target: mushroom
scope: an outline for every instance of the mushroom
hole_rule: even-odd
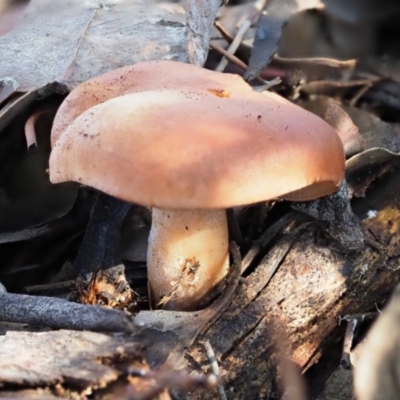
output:
[[[77,117],[89,108],[115,97],[130,93],[169,87],[192,87],[207,85],[223,93],[222,87],[230,87],[238,92],[242,90],[249,90],[249,86],[245,84],[241,78],[234,76],[221,76],[205,69],[201,69],[189,64],[170,61],[150,61],[124,67],[110,71],[81,84],[70,93],[59,108],[53,123],[51,138],[52,147],[64,131]],[[99,192],[88,223],[84,237],[73,267],[74,275],[81,275],[84,279],[80,281],[85,285],[89,281],[91,286],[95,281],[91,274],[101,269],[107,269],[107,281],[113,282],[118,291],[122,289],[121,296],[112,294],[112,297],[123,298],[128,302],[131,298],[132,293],[129,289],[129,285],[121,285],[123,266],[120,262],[119,251],[119,233],[122,222],[129,209],[126,203],[103,193]],[[104,274],[97,274],[96,279],[100,279]],[[83,293],[90,292],[84,287]]]
[[[52,182],[77,181],[124,200],[152,207],[152,222],[148,251],[148,274],[150,295],[154,304],[177,310],[193,310],[201,308],[214,289],[222,282],[229,268],[226,208],[279,198],[299,201],[310,200],[327,195],[337,190],[344,176],[344,154],[342,144],[334,129],[323,120],[273,93],[256,93],[238,76],[207,71],[197,67],[175,62],[176,68],[171,68],[171,85],[163,83],[156,89],[142,86],[142,90],[113,98],[89,108],[72,121],[61,133],[54,145],[50,160],[50,178]],[[181,85],[175,73],[190,70],[191,78]],[[160,71],[164,71],[164,62],[158,62]]]

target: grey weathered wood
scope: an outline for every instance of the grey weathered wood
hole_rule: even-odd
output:
[[[103,386],[117,379],[120,373],[112,364],[108,365],[103,361],[124,355],[133,359],[139,355],[138,345],[122,337],[113,337],[98,333],[62,330],[49,332],[9,332],[4,336],[0,336],[0,385],[9,384],[26,387],[31,386],[44,386],[53,385],[57,383],[72,384],[81,388],[89,386],[96,387]]]
[[[63,329],[90,330],[108,332],[123,332],[130,333],[135,330],[132,321],[126,314],[121,311],[97,306],[92,306],[74,303],[58,298],[40,296],[34,296],[6,293],[0,293],[0,321],[29,324]]]
[[[66,2],[55,2],[51,0],[32,0],[26,10],[22,19],[14,30],[0,39],[0,78],[11,78],[18,83],[20,92],[37,89],[55,81],[66,84],[69,89],[92,77],[113,69],[140,61],[160,59],[171,59],[186,61],[185,16],[182,6],[165,1],[149,0],[123,0],[108,2],[97,0],[74,0]]]
[[[187,0],[186,4],[187,16],[187,28],[186,32],[188,61],[193,64],[203,66],[207,57],[212,28],[219,8],[224,1],[222,0]]]

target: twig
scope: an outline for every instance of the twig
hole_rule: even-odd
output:
[[[223,384],[221,382],[221,378],[219,368],[214,351],[208,339],[201,342],[205,348],[206,354],[210,363],[212,371],[215,376],[218,380],[218,384],[217,387],[218,393],[220,400],[227,400],[227,398]]]
[[[210,42],[209,46],[224,56],[230,61],[236,65],[240,68],[245,71],[247,70],[247,65],[237,57],[226,50],[224,49],[220,46],[212,42]]]
[[[32,152],[34,148],[38,147],[37,146],[37,142],[35,130],[35,124],[38,118],[41,114],[42,113],[36,112],[29,117],[25,124],[24,131],[27,144],[27,148],[28,152]]]
[[[374,82],[369,82],[363,86],[358,90],[356,92],[349,102],[349,105],[353,107],[354,107],[361,97],[372,87],[373,83]]]
[[[0,321],[37,325],[60,329],[82,330],[86,330],[108,332],[120,332],[131,333],[136,331],[130,318],[122,311],[95,306],[84,305],[70,302],[63,299],[6,293],[0,293]]]
[[[29,294],[43,294],[43,293],[55,295],[67,292],[68,291],[75,286],[75,281],[71,280],[67,281],[59,282],[47,284],[36,285],[26,286],[25,289]]]
[[[311,67],[319,66],[328,67],[334,70],[344,70],[349,72],[353,71],[356,66],[357,60],[355,59],[341,60],[337,60],[332,58],[324,57],[294,57],[292,58],[282,57],[275,55],[274,58],[274,63],[279,66],[288,69],[293,69],[300,68],[306,66],[313,66]]]
[[[229,45],[233,40],[233,38],[223,25],[222,25],[220,21],[215,21],[214,25],[221,35],[227,42]]]
[[[272,87],[281,84],[282,81],[280,77],[277,77],[275,78],[265,82],[267,83],[265,85],[253,87],[253,90],[259,92],[263,93],[269,90]]]
[[[165,369],[158,370],[130,369],[128,371],[129,375],[151,380],[154,380],[154,386],[145,393],[132,393],[129,399],[136,400],[149,400],[153,399],[164,390],[167,388],[178,388],[184,390],[188,390],[200,387],[213,388],[216,386],[217,380],[214,375],[204,376],[206,375],[191,375],[182,371],[173,371]]]
[[[244,257],[242,261],[242,273],[244,273],[251,264],[259,252],[269,244],[276,236],[279,233],[296,221],[303,221],[304,217],[298,213],[291,212],[286,214],[272,225],[266,229],[264,233],[255,241],[247,253]]]
[[[237,57],[230,53],[226,50],[219,46],[214,43],[210,42],[209,46],[216,51],[222,54],[223,55],[230,61],[236,65],[240,68],[245,71],[247,70],[247,65]],[[268,83],[258,76],[255,79],[261,83],[263,85],[268,85]]]
[[[378,312],[372,312],[368,313],[351,315],[347,315],[340,319],[340,321],[343,320],[347,321],[348,323],[345,334],[343,345],[342,356],[340,362],[340,366],[345,369],[349,369],[351,365],[351,356],[352,348],[354,344],[355,334],[356,328],[363,322],[375,319],[379,314]]]
[[[234,54],[240,45],[246,32],[251,26],[254,20],[255,16],[259,14],[266,5],[266,0],[257,0],[254,6],[254,9],[240,27],[235,37],[230,45],[227,50],[229,54]],[[228,63],[229,59],[225,56],[221,60],[216,69],[217,72],[223,72],[226,67]]]
[[[40,109],[32,114],[28,119],[25,124],[24,130],[27,144],[27,148],[28,152],[34,152],[37,147],[37,140],[35,130],[35,124],[36,122],[42,114],[47,113],[51,111],[55,108],[42,108],[44,109]]]
[[[17,242],[32,239],[50,232],[49,224],[45,224],[47,225],[37,227],[27,228],[19,231],[11,232],[4,232],[0,233],[0,244],[7,243]]]

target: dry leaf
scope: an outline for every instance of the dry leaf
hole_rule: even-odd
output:
[[[347,113],[339,106],[336,104],[332,103],[328,105],[328,106],[325,112],[324,119],[333,127],[334,127],[339,136],[342,141],[344,147],[346,158],[362,151],[364,147],[364,140],[360,134],[357,126],[355,126],[353,122]]]
[[[364,140],[366,150],[373,148],[383,148],[395,153],[400,152],[400,129],[398,125],[389,123],[381,120],[379,117],[365,110],[344,104],[340,104],[344,111],[348,114],[353,122],[358,128],[360,133]],[[314,96],[306,101],[298,101],[297,104],[323,118],[325,111],[329,104],[337,104],[341,103],[336,99],[326,96]]]
[[[268,65],[276,51],[285,25],[289,18],[293,15],[301,11],[312,8],[319,8],[323,5],[320,0],[274,0],[269,1],[265,12],[261,17],[258,23],[256,33],[247,71],[244,77],[247,80],[252,80]]]

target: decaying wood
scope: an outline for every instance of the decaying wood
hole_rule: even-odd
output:
[[[344,254],[331,247],[330,241],[324,238],[315,224],[307,225],[292,246],[270,282],[270,264],[276,262],[274,250],[287,246],[288,236],[284,234],[278,242],[250,275],[243,279],[234,297],[234,301],[219,320],[211,327],[201,340],[209,340],[218,358],[223,382],[229,399],[246,398],[266,398],[274,393],[276,378],[283,373],[277,366],[280,355],[276,352],[274,343],[278,343],[282,340],[275,327],[285,330],[291,349],[289,353],[293,361],[305,370],[318,359],[327,341],[335,338],[334,332],[338,327],[340,316],[369,310],[390,293],[399,278],[396,269],[400,261],[400,200],[396,192],[400,179],[400,172],[398,167],[379,179],[379,184],[368,190],[366,199],[356,199],[352,206],[361,220],[364,234],[382,247],[382,251],[366,246],[364,252]],[[191,367],[203,372],[209,370],[208,361],[202,346],[198,343],[190,351],[186,361]],[[215,394],[198,390],[191,399],[216,399]]]
[[[136,379],[153,382],[153,387],[145,393],[140,393],[136,390],[130,390],[130,398],[137,400],[154,400],[158,394],[161,394],[167,388],[178,388],[186,391],[198,387],[215,388],[217,381],[216,377],[212,375],[207,376],[190,374],[184,371],[174,371],[169,368],[164,368],[154,371],[149,371],[142,369],[139,370],[129,369],[129,373],[131,377],[131,380]],[[171,398],[168,396],[165,400],[169,400]],[[163,396],[163,398],[159,400],[164,400]]]
[[[66,330],[56,331],[23,331],[23,326],[0,324],[0,328],[6,328],[5,336],[0,336],[0,397],[53,399],[54,398],[86,398],[95,391],[95,398],[108,399],[119,398],[141,400],[169,400],[168,389],[180,389],[186,392],[194,388],[201,387],[212,389],[216,388],[217,378],[213,375],[193,375],[185,371],[175,371],[171,365],[151,371],[143,355],[144,346],[152,344],[138,336],[118,334],[114,336],[91,332],[82,332]],[[26,390],[31,387],[36,387],[36,390]]]
[[[207,57],[212,28],[219,8],[224,2],[224,0],[188,0],[186,3],[186,13],[187,17],[186,34],[187,45],[186,46],[188,61],[193,64],[203,66]]]
[[[61,330],[50,332],[15,332],[11,331],[0,337],[0,382],[3,387],[11,384],[20,387],[55,385],[59,383],[69,384],[82,390],[87,387],[102,387],[118,378],[122,373],[111,364],[106,361],[126,357],[132,362],[137,361],[137,366],[143,366],[139,345],[122,337],[113,337],[98,333]]]

